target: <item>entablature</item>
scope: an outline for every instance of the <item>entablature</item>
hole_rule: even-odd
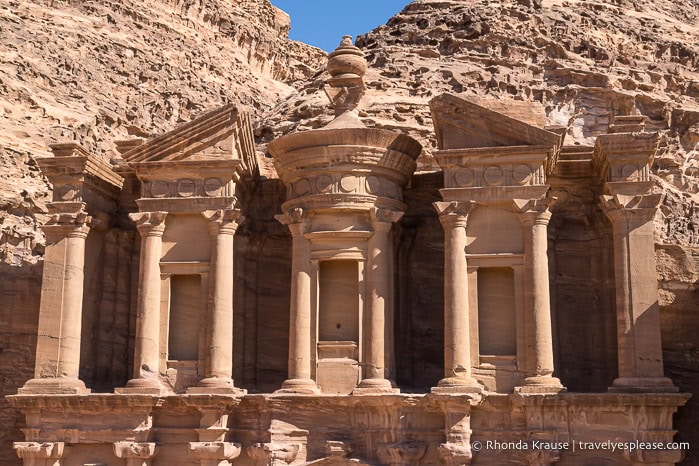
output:
[[[85,202],[90,211],[113,212],[116,208],[115,202],[123,186],[124,179],[112,169],[110,164],[98,157],[88,152],[78,144],[72,143],[51,144],[54,156],[38,158],[37,162],[43,173],[53,185],[53,202]]]
[[[650,168],[660,143],[660,137],[657,132],[651,133],[621,133],[601,135],[597,138],[593,155],[593,167],[600,178],[606,182],[651,182]]]

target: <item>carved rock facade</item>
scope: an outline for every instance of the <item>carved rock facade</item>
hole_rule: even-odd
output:
[[[443,95],[431,100],[440,177],[414,175],[421,146],[415,139],[395,132],[364,127],[356,111],[364,86],[355,48],[344,42],[334,55],[328,94],[336,109],[336,119],[324,128],[279,137],[267,147],[281,181],[260,179],[248,119],[236,106],[223,107],[141,145],[124,144],[123,161],[111,167],[75,145],[54,146],[54,155],[40,164],[57,187],[51,207],[54,215],[46,226],[48,270],[44,274],[35,373],[8,401],[26,415],[25,439],[13,446],[25,465],[79,466],[94,465],[305,465],[674,464],[682,460],[682,449],[668,446],[673,440],[672,416],[688,399],[664,376],[653,255],[652,216],[659,203],[648,182],[648,169],[659,143],[654,133],[620,132],[598,137],[594,147],[566,147],[559,128],[543,128],[455,96]],[[589,310],[610,350],[603,355],[604,390],[568,393],[561,318],[560,277],[570,276],[592,287]],[[431,338],[437,354],[425,368],[412,363],[415,317],[426,318],[441,330]],[[88,351],[94,321],[107,321],[115,315],[127,316],[116,336],[128,340],[118,355],[114,346]],[[580,268],[569,248],[557,248],[581,221],[593,226],[589,266]],[[415,291],[423,284],[409,260],[433,246],[430,275],[444,286],[429,300]],[[433,193],[433,206],[411,201],[411,190]],[[130,277],[119,300],[119,280],[113,274]],[[614,441],[615,450],[589,446]],[[116,263],[99,260],[107,250]],[[126,252],[113,252],[124,240]],[[262,254],[269,247],[279,256]]]

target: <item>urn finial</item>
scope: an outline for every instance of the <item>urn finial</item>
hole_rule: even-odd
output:
[[[362,51],[352,43],[352,36],[344,35],[338,48],[329,55],[327,70],[331,77],[325,81],[324,89],[335,109],[336,118],[345,113],[354,110],[358,105],[364,93],[365,88],[363,78],[368,66],[367,62]]]

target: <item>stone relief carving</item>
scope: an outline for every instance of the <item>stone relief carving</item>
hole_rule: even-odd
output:
[[[185,178],[174,180],[159,180],[145,181],[142,186],[142,198],[179,198],[202,197],[219,197],[228,195],[227,182],[217,177],[211,177],[204,179],[199,179]]]
[[[354,174],[324,174],[314,177],[302,178],[287,185],[287,193],[288,199],[293,199],[304,196],[322,194],[361,194],[388,198],[400,201],[402,200],[402,191],[397,183],[391,180],[385,179],[375,176],[358,176]]]
[[[545,169],[543,163],[536,166],[525,163],[518,163],[514,164],[505,164],[476,166],[468,167],[460,166],[447,171],[445,179],[448,188],[473,187],[504,186],[524,186],[545,184]]]

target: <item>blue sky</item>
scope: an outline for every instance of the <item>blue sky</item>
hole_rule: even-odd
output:
[[[356,36],[367,32],[384,23],[391,17],[401,11],[411,0],[271,0],[271,3],[288,13],[291,18],[291,27],[290,38],[330,51],[334,50],[340,42],[343,35],[349,35]]]

